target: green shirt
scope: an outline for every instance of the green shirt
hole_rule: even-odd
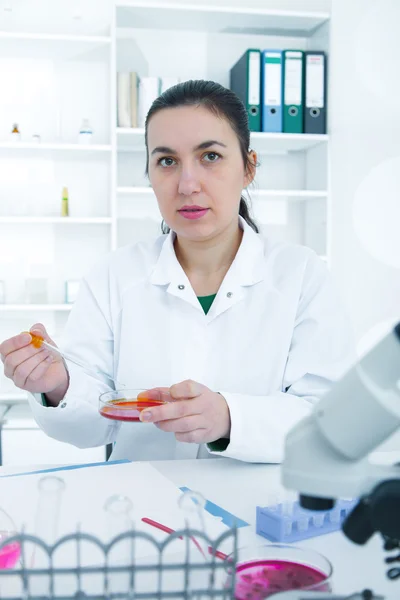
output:
[[[207,314],[209,311],[214,300],[216,296],[216,294],[212,294],[214,295],[202,296],[198,297],[198,299],[202,307],[205,314]]]

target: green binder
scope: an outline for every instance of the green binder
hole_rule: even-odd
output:
[[[283,133],[303,133],[304,93],[304,52],[296,50],[285,50],[283,59]]]
[[[233,67],[230,71],[230,88],[242,101],[246,108],[248,116],[250,130],[254,132],[261,132],[261,109],[260,90],[261,60],[261,53],[259,49],[248,49]]]

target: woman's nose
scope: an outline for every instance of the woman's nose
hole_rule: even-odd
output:
[[[201,188],[199,179],[196,173],[196,169],[192,166],[188,167],[188,166],[182,168],[180,175],[178,187],[178,192],[183,195],[188,196],[194,193],[199,192]]]

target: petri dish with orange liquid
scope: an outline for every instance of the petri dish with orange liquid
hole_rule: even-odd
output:
[[[163,399],[160,394],[146,394],[146,390],[124,389],[102,393],[99,398],[99,411],[102,416],[108,419],[126,422],[140,422],[140,414],[144,409],[162,405],[167,402]]]

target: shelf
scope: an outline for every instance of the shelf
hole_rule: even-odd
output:
[[[58,312],[65,312],[70,311],[73,305],[71,304],[0,304],[0,312],[28,312],[35,311]]]
[[[118,187],[117,189],[117,193],[121,195],[154,195],[154,190],[150,187],[137,187],[131,186],[133,187]]]
[[[251,190],[247,190],[251,197],[258,198],[272,198],[295,199],[303,200],[304,199],[322,199],[327,198],[328,194],[327,190],[285,190],[253,189],[255,190],[249,189]]]
[[[325,134],[298,134],[276,133],[252,132],[251,135],[251,147],[259,153],[274,153],[295,152],[306,151],[321,144],[325,144],[329,141],[329,136]]]
[[[9,58],[9,57],[18,58],[62,60],[81,59],[96,60],[104,60],[109,53],[111,41],[111,37],[107,36],[68,35],[54,34],[44,34],[0,31],[0,57]]]
[[[27,402],[28,400],[27,392],[25,392],[21,390],[20,392],[8,392],[0,393],[0,404],[17,403]]]
[[[329,139],[329,135],[315,134],[295,134],[277,133],[251,132],[251,145],[259,154],[268,153],[277,153],[305,151],[318,145],[327,143]],[[145,130],[140,128],[117,128],[117,134],[118,150],[122,152],[136,152],[145,150],[144,139]]]
[[[9,217],[0,217],[0,224],[51,224],[74,225],[78,224],[87,225],[108,225],[112,223],[112,219],[108,217],[88,218],[60,217],[26,217],[13,216]]]
[[[328,192],[325,190],[295,190],[253,189],[244,190],[244,193],[248,192],[251,198],[272,198],[295,199],[327,198]],[[120,195],[130,195],[135,196],[154,195],[154,192],[152,188],[142,187],[118,187],[116,192]]]
[[[191,31],[200,31],[210,33],[220,33],[260,35],[289,35],[293,37],[307,37],[330,18],[329,12],[272,10],[257,8],[245,8],[229,6],[199,5],[185,6],[177,3],[146,0],[117,0],[117,27],[124,28],[167,29]]]
[[[11,141],[12,142],[0,142],[0,151],[4,150],[16,152],[31,151],[35,153],[48,152],[68,152],[66,153],[76,152],[80,155],[85,154],[102,153],[111,152],[111,145],[105,144],[92,144],[56,143],[39,143]]]
[[[117,133],[117,140],[118,150],[122,152],[130,152],[145,151],[145,137],[144,139],[145,132],[145,128],[125,128],[117,127],[116,131]]]

